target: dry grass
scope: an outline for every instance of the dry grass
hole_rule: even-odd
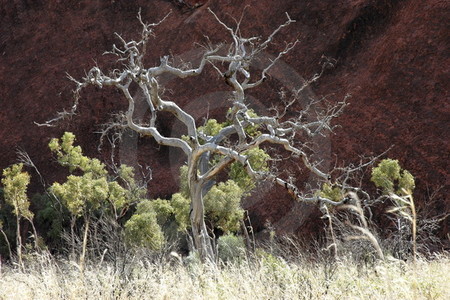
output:
[[[450,257],[443,257],[429,261],[419,259],[415,265],[397,261],[380,262],[368,267],[349,262],[321,263],[288,263],[269,254],[254,260],[215,268],[192,263],[182,265],[178,263],[157,264],[140,262],[127,267],[125,271],[119,272],[105,262],[102,266],[88,265],[83,275],[74,263],[63,261],[56,262],[51,258],[39,257],[29,264],[24,272],[4,266],[0,274],[0,299],[307,299],[450,299]]]

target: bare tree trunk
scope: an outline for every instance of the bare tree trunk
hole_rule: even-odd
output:
[[[413,261],[414,265],[416,263],[417,249],[416,237],[417,233],[417,216],[416,212],[415,205],[412,195],[409,195],[409,204],[411,211],[411,224],[412,230],[413,256]]]
[[[333,249],[333,253],[334,259],[336,259],[337,261],[338,255],[337,242],[333,227],[333,224],[332,217],[326,205],[324,203],[321,207],[321,211],[322,209],[325,214],[324,216],[328,221],[328,225],[332,243],[328,245],[326,249],[328,250]]]
[[[79,262],[81,272],[85,271],[84,270],[85,264],[85,260],[88,236],[90,223],[90,216],[87,216],[86,219],[85,224],[85,228],[83,236],[82,252],[80,258],[80,264]]]
[[[197,250],[201,260],[204,262],[208,261],[214,263],[215,261],[215,257],[214,252],[212,247],[211,238],[209,237],[204,219],[204,205],[202,195],[202,184],[195,180],[190,180],[191,207],[190,216],[191,223],[195,249]]]
[[[250,239],[246,225],[244,221],[245,220],[240,220],[240,222],[241,228],[244,234],[245,244],[246,242],[246,247],[247,251],[251,251],[252,249],[252,243]]]
[[[31,225],[33,230],[34,238],[35,249],[38,251],[42,250],[41,249],[39,245],[39,243],[37,231],[34,225],[32,218],[26,218],[27,220]]]
[[[71,235],[70,233],[71,245],[71,251],[72,259],[75,259],[75,231],[74,226],[75,228],[76,217],[72,215],[70,225],[70,229]]]
[[[16,230],[17,248],[17,252],[19,268],[21,270],[25,269],[24,268],[22,257],[22,241],[20,227],[20,218],[17,213],[16,218]]]

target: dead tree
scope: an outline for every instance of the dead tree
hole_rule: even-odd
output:
[[[297,139],[299,131],[310,137],[332,130],[331,120],[341,113],[346,104],[345,100],[327,107],[315,116],[315,121],[304,122],[304,110],[292,119],[290,109],[297,99],[295,96],[283,105],[284,109],[276,111],[271,115],[251,116],[246,96],[248,91],[261,85],[268,77],[268,71],[286,54],[296,45],[297,41],[290,43],[261,71],[256,74],[250,68],[251,62],[272,43],[277,33],[295,21],[286,14],[287,18],[286,22],[278,27],[265,40],[258,37],[243,37],[239,29],[240,21],[234,29],[225,24],[211,11],[212,15],[231,36],[231,45],[227,47],[207,45],[200,62],[196,68],[172,65],[169,55],[162,57],[158,66],[146,68],[144,64],[144,57],[155,27],[162,23],[146,24],[138,15],[143,28],[140,40],[125,41],[120,35],[116,34],[121,43],[120,47],[114,44],[112,52],[124,66],[121,70],[114,70],[106,74],[97,66],[93,67],[80,82],[71,77],[76,84],[75,101],[71,111],[63,113],[44,125],[49,125],[54,122],[76,112],[80,97],[80,91],[90,85],[105,87],[113,87],[121,91],[128,103],[128,108],[124,115],[124,126],[144,136],[153,137],[158,144],[181,149],[187,157],[188,177],[191,201],[190,216],[194,246],[203,261],[215,261],[215,253],[205,225],[203,197],[207,191],[206,185],[228,166],[234,162],[240,163],[254,180],[268,180],[285,187],[299,201],[328,203],[335,206],[340,203],[310,193],[307,198],[290,180],[282,178],[273,172],[257,172],[249,161],[244,151],[266,144],[277,145],[297,158],[301,159],[305,167],[324,180],[328,179],[329,175],[319,169],[318,164],[313,161]],[[230,125],[221,129],[215,136],[209,136],[199,130],[194,118],[173,101],[166,99],[162,96],[161,76],[169,74],[180,79],[201,75],[207,66],[214,68],[232,90],[232,100],[226,117]],[[185,125],[187,139],[176,136],[165,136],[156,128],[157,118],[161,112],[170,113]],[[137,86],[144,97],[150,113],[149,119],[144,123],[135,119],[135,105],[137,101],[130,92],[130,85]],[[260,134],[252,137],[244,130],[250,126],[259,126]],[[220,155],[221,159],[212,166],[207,158],[214,154]]]

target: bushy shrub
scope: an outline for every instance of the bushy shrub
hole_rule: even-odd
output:
[[[61,184],[57,182],[51,186],[51,192],[61,199],[63,203],[68,209],[73,216],[78,217],[89,214],[101,208],[106,211],[110,210],[117,214],[118,211],[131,204],[140,200],[143,192],[138,190],[134,181],[134,172],[132,168],[125,165],[121,166],[118,173],[118,178],[112,178],[108,176],[108,172],[105,165],[97,159],[84,156],[80,146],[74,146],[75,136],[69,132],[65,132],[61,139],[52,139],[49,144],[49,148],[57,155],[58,161],[61,165],[68,167],[71,172],[78,170],[82,172],[82,175],[69,175],[64,183]],[[127,183],[128,189],[121,186],[117,181],[118,179]]]
[[[402,169],[399,164],[398,160],[388,159],[383,159],[372,171],[371,181],[378,187],[382,189],[384,194],[395,193],[401,195],[405,195],[412,194],[415,187],[415,182],[414,178],[409,171]]]
[[[213,186],[204,199],[205,207],[205,215],[207,216],[207,220],[216,227],[226,233],[239,231],[240,222],[243,218],[244,212],[240,205],[240,202],[243,194],[243,190],[232,179]]]
[[[417,246],[416,242],[417,230],[417,215],[413,195],[413,191],[415,187],[415,181],[411,173],[401,168],[397,160],[385,159],[380,162],[378,166],[372,170],[372,180],[376,186],[383,189],[383,193],[389,196],[389,198],[395,205],[386,211],[397,216],[397,223],[398,229],[395,248],[394,254],[402,258],[405,252],[409,252],[410,246],[407,244],[412,244],[412,249],[413,259],[416,260]],[[407,243],[403,237],[411,235],[411,241]],[[408,222],[410,226],[402,226],[404,222]]]
[[[91,242],[93,248],[98,252],[99,244],[108,245],[111,253],[114,242],[104,242],[113,239],[121,239],[122,226],[118,223],[120,218],[124,218],[130,207],[138,204],[136,213],[125,223],[125,231],[129,245],[140,247],[147,247],[153,250],[161,249],[164,238],[156,219],[156,214],[148,200],[143,200],[147,191],[134,180],[134,168],[124,165],[115,168],[111,175],[105,164],[96,159],[84,156],[80,146],[74,146],[75,137],[72,133],[66,132],[61,139],[52,139],[48,147],[55,153],[60,164],[69,168],[71,173],[63,183],[54,182],[49,192],[59,198],[66,209],[70,212],[71,218],[70,226],[71,230],[70,242],[73,254],[80,243],[76,243],[76,225],[79,220],[83,221],[84,227],[82,237],[82,251],[80,257],[80,264],[84,265],[84,259],[88,250],[88,239],[95,238]],[[114,230],[111,237],[107,233],[109,229]]]
[[[337,186],[334,186],[328,183],[324,183],[322,186],[322,188],[318,193],[320,197],[326,198],[336,202],[338,202],[342,200],[344,196],[344,191],[343,193],[342,189]]]
[[[160,250],[164,244],[164,236],[160,226],[158,225],[157,216],[153,208],[152,202],[149,200],[144,200],[137,205],[136,212],[132,216],[125,224],[125,230],[126,238],[130,245],[138,247],[144,247],[153,250]]]
[[[244,212],[240,206],[240,202],[244,192],[234,180],[229,180],[213,185],[204,198],[206,223],[213,227],[209,229],[217,228],[226,233],[229,232],[236,232],[239,228],[239,223],[243,218]],[[173,215],[180,231],[184,231],[190,228],[190,221],[189,214],[191,201],[189,192],[187,174],[187,166],[180,167],[180,192],[173,194],[170,200],[158,200],[158,207],[164,204],[160,201],[166,201],[164,205],[170,205],[171,209],[170,211]],[[164,214],[168,209],[160,212]],[[160,214],[157,208],[158,215]]]

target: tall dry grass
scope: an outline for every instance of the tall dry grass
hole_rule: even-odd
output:
[[[370,266],[361,265],[349,260],[312,262],[299,260],[289,262],[270,254],[266,254],[237,263],[214,267],[202,265],[194,262],[183,262],[169,261],[165,263],[153,263],[143,260],[132,263],[119,271],[110,264],[104,262],[100,265],[88,264],[82,274],[74,262],[53,260],[50,256],[40,255],[27,263],[25,271],[20,271],[16,268],[3,266],[0,276],[0,299],[164,299],[450,299],[450,257],[444,256],[431,260],[418,259],[415,265],[396,260],[379,261]]]

